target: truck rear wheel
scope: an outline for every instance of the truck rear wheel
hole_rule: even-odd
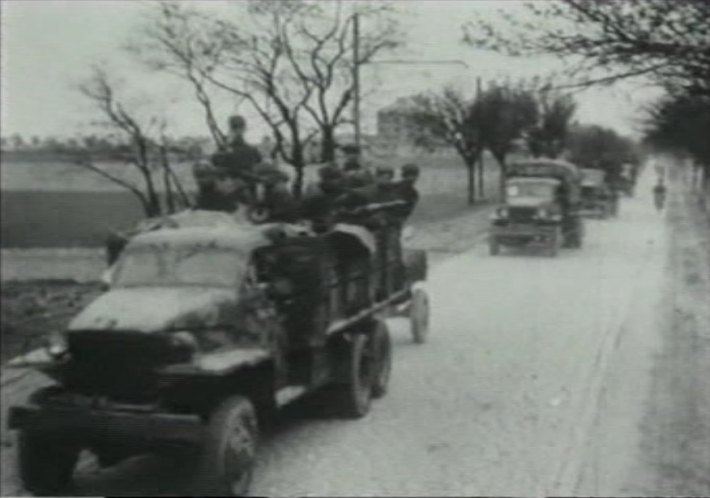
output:
[[[491,237],[489,240],[489,254],[493,256],[498,255],[500,251],[500,247],[499,243],[495,238]]]
[[[549,237],[546,248],[546,255],[549,257],[557,257],[559,250],[561,238],[561,234],[559,229],[556,229],[554,233]]]
[[[410,311],[410,316],[411,328],[414,342],[418,344],[423,344],[427,338],[429,330],[429,299],[425,289],[419,288],[413,291],[411,300]]]
[[[388,328],[384,321],[378,319],[373,332],[373,343],[375,362],[376,362],[375,373],[373,377],[372,395],[375,399],[384,396],[386,392],[391,374],[392,365],[391,348],[391,341]]]
[[[57,435],[22,429],[19,433],[18,442],[18,458],[19,472],[25,488],[36,496],[54,496],[65,495],[70,491],[73,484],[73,474],[81,448],[67,439]]]
[[[251,401],[241,396],[233,396],[218,405],[210,416],[196,479],[197,494],[211,496],[242,496],[247,493],[252,479],[255,455],[258,437],[258,425],[255,411]]]
[[[342,361],[343,375],[339,382],[329,386],[328,392],[330,403],[338,415],[348,418],[360,418],[366,415],[370,409],[373,390],[376,361],[374,350],[370,343],[370,335],[362,333],[355,333],[350,336],[350,340],[344,341],[343,357],[338,360]]]

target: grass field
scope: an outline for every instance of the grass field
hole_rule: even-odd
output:
[[[21,164],[9,162],[1,164],[2,180],[0,239],[2,248],[76,248],[101,247],[108,233],[131,226],[143,216],[139,202],[130,192],[118,188],[94,174],[66,164]],[[418,220],[431,220],[444,219],[466,209],[465,192],[465,171],[457,158],[433,158],[429,164],[420,163],[423,171],[418,187],[421,194],[421,202],[414,216]],[[496,189],[497,168],[489,160],[486,178],[488,196],[493,196]],[[397,167],[416,158],[390,158],[392,166]]]

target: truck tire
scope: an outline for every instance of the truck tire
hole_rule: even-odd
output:
[[[410,307],[410,320],[413,339],[416,344],[423,344],[427,338],[429,330],[429,300],[428,295],[423,288],[418,288],[413,290]]]
[[[492,256],[498,255],[500,251],[500,246],[498,241],[494,238],[490,238],[489,241],[489,254]]]
[[[343,376],[340,381],[328,387],[327,392],[330,406],[334,409],[336,415],[347,418],[360,418],[366,415],[370,410],[376,362],[374,356],[374,350],[371,346],[371,335],[362,333],[355,333],[349,336],[349,340],[344,341],[341,361],[344,369]]]
[[[561,233],[560,229],[556,229],[552,236],[551,236],[545,249],[545,253],[548,257],[555,258],[558,254],[561,241]]]
[[[196,495],[217,496],[244,496],[248,491],[252,477],[258,437],[258,426],[256,414],[252,403],[243,396],[233,396],[220,403],[210,415],[195,482]]]
[[[392,365],[391,348],[391,340],[388,328],[384,321],[378,320],[374,327],[372,344],[375,350],[374,355],[376,363],[375,372],[373,376],[372,395],[375,398],[380,398],[386,394],[391,374]]]
[[[65,438],[58,435],[29,430],[20,430],[18,437],[18,459],[19,473],[25,489],[37,496],[59,496],[69,493],[73,484],[73,475],[78,459],[81,448]]]

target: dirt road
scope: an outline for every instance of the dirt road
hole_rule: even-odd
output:
[[[580,250],[565,250],[555,259],[523,252],[510,252],[496,257],[488,256],[485,243],[440,264],[431,275],[429,287],[433,303],[432,331],[429,344],[414,346],[403,323],[394,320],[391,324],[396,344],[394,370],[389,393],[364,420],[352,421],[294,418],[267,436],[260,450],[252,493],[263,496],[446,495],[614,495],[639,493],[629,480],[650,469],[640,467],[642,442],[648,439],[648,394],[656,386],[653,369],[664,346],[664,291],[669,288],[666,261],[670,241],[664,214],[653,210],[650,194],[652,177],[644,177],[634,198],[623,200],[619,220],[589,221],[585,246]],[[153,459],[136,459],[108,472],[84,473],[78,494],[180,494],[186,469]],[[15,475],[4,471],[3,494],[20,494]],[[7,470],[14,448],[3,447],[3,470]],[[652,489],[643,489],[644,494],[659,495]]]

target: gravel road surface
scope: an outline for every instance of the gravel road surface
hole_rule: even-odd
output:
[[[653,357],[660,347],[659,303],[663,295],[668,238],[663,215],[653,210],[650,193],[653,177],[643,176],[635,198],[622,200],[619,219],[588,222],[586,242],[581,250],[564,249],[556,259],[526,251],[506,251],[501,256],[488,256],[486,243],[437,264],[428,283],[433,308],[431,336],[427,345],[413,345],[407,326],[397,319],[391,321],[395,345],[393,374],[388,395],[375,403],[368,417],[355,421],[328,420],[296,415],[264,438],[259,454],[252,494],[273,496],[462,495],[533,496],[582,494],[615,495],[634,492],[628,486],[628,472],[638,460],[641,420],[650,383]],[[77,494],[180,494],[187,469],[178,464],[146,458],[130,460],[117,469],[84,473]],[[14,457],[11,438],[4,433],[3,470],[3,495],[23,493],[8,462]],[[3,392],[4,405],[23,396],[21,387]]]

